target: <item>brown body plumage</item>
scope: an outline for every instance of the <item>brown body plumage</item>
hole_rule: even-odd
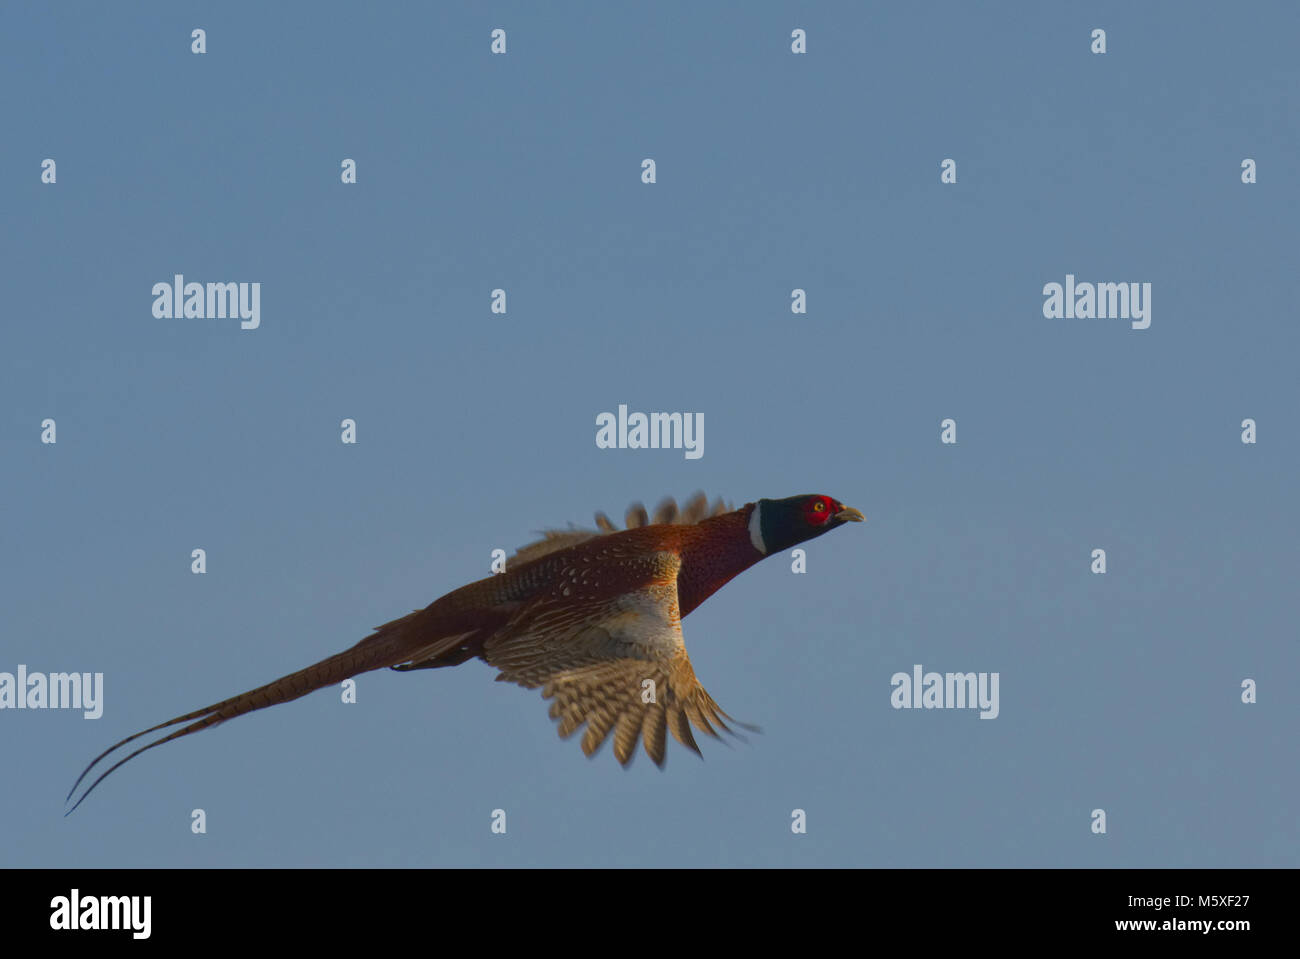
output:
[[[452,666],[478,656],[500,671],[498,679],[541,690],[564,737],[587,725],[581,748],[590,755],[613,733],[615,756],[624,765],[632,759],[639,739],[654,762],[663,764],[667,733],[698,753],[691,726],[713,737],[729,718],[696,680],[682,637],[680,620],[729,580],[767,555],[763,537],[799,542],[862,515],[825,496],[750,503],[734,511],[699,494],[681,508],[667,499],[655,510],[654,522],[639,503],[627,511],[627,529],[618,532],[604,514],[596,514],[597,530],[552,530],[516,553],[503,572],[456,589],[423,608],[386,624],[348,650],[261,687],[173,719],[124,739],[97,757],[78,778],[73,794],[89,771],[114,750],[146,734],[182,723],[189,724],[125,756],[93,781],[72,810],[112,771],[143,751],[252,711],[285,702],[366,671],[387,667],[410,670]],[[792,510],[806,508],[801,521]],[[753,516],[760,504],[767,513]]]

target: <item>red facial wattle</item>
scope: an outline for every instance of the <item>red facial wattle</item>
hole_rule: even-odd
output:
[[[805,508],[805,517],[810,525],[819,526],[826,524],[840,510],[837,504],[827,496],[815,496],[810,499]]]

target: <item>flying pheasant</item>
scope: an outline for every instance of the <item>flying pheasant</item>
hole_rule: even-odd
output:
[[[69,800],[92,768],[111,753],[143,735],[184,722],[186,726],[130,753],[96,778],[68,812],[73,811],[106,776],[143,751],[252,711],[286,702],[367,671],[388,667],[402,671],[453,666],[477,656],[499,670],[498,679],[541,690],[564,738],[586,725],[581,749],[591,756],[612,732],[615,757],[625,766],[633,758],[639,738],[656,765],[665,762],[666,732],[699,754],[690,726],[717,738],[713,723],[730,733],[722,710],[697,681],[683,642],[680,620],[738,574],[768,556],[865,516],[826,495],[802,495],[776,500],[762,499],[731,511],[720,499],[711,508],[701,492],[680,510],[671,498],[662,501],[652,519],[639,503],[627,510],[625,530],[618,531],[603,513],[596,513],[597,530],[547,530],[541,540],[519,549],[503,573],[468,584],[403,617],[383,625],[353,647],[267,685],[170,720],[122,740],[94,759],[74,784]]]

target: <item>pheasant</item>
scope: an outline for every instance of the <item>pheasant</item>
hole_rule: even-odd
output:
[[[655,764],[664,764],[667,733],[699,755],[691,727],[718,739],[714,724],[730,733],[726,714],[696,680],[683,640],[680,621],[727,582],[768,555],[823,534],[849,521],[864,521],[863,513],[823,494],[759,500],[733,510],[698,493],[680,509],[670,497],[658,506],[652,519],[640,503],[628,508],[625,530],[617,530],[604,513],[596,513],[596,529],[546,530],[542,539],[517,550],[504,572],[455,589],[426,607],[385,624],[351,648],[265,685],[126,737],[95,758],[72,786],[68,801],[91,770],[114,751],[144,735],[181,723],[189,724],[129,753],[97,777],[67,812],[71,813],[109,774],[142,752],[249,712],[286,702],[359,674],[386,667],[404,671],[455,666],[477,656],[500,671],[497,680],[540,689],[564,739],[586,724],[581,749],[590,757],[612,733],[615,757],[624,767],[633,759],[639,739]]]

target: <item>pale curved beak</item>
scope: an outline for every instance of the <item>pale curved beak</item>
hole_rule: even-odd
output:
[[[864,522],[866,518],[862,512],[857,509],[849,507],[844,507],[841,511],[835,514],[833,518],[838,521],[843,522],[851,521],[856,522]]]

